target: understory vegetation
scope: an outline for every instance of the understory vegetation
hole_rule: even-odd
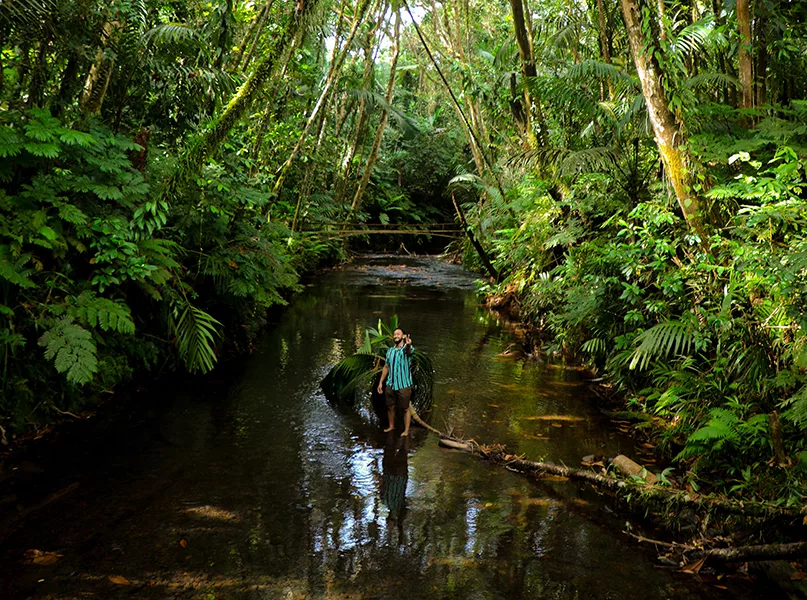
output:
[[[573,351],[592,364],[625,399],[628,409],[652,415],[648,423],[677,476],[694,492],[714,490],[750,499],[803,506],[807,492],[807,385],[805,187],[807,180],[807,41],[805,4],[741,0],[706,4],[676,0],[493,2],[462,0],[413,4],[397,0],[309,1],[22,0],[0,5],[0,392],[0,425],[12,430],[95,404],[122,382],[175,369],[207,373],[221,355],[248,350],[272,308],[298,289],[301,273],[344,257],[354,244],[433,251],[442,239],[411,232],[449,226],[465,232],[450,249],[491,279],[484,291],[505,296],[522,318],[543,328],[549,351]],[[400,232],[376,237],[373,227]]]

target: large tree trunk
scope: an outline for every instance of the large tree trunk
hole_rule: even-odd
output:
[[[379,151],[388,119],[388,112],[385,108],[382,113],[377,127],[371,151],[366,163],[361,180],[355,194],[348,217],[356,212],[359,206],[370,179]],[[388,105],[392,104],[393,100],[397,67],[400,49],[400,12],[396,10],[396,17],[394,31],[392,54],[390,66],[390,73],[385,95],[385,99]]]
[[[750,6],[749,0],[737,0],[736,5],[736,13],[740,38],[739,43],[738,55],[739,59],[739,78],[741,93],[741,109],[749,109],[753,108],[754,101],[753,96],[753,61],[751,53],[752,47]]]
[[[699,234],[703,234],[699,213],[699,202],[692,189],[691,160],[685,148],[686,138],[675,122],[675,118],[669,107],[661,80],[661,72],[658,62],[652,53],[655,49],[652,41],[646,39],[642,31],[642,17],[640,8],[636,0],[621,0],[621,4],[633,58],[642,87],[649,119],[654,133],[654,137],[668,178],[671,183],[683,215],[690,227]]]

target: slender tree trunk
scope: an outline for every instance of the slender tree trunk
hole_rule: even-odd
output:
[[[661,80],[661,71],[658,63],[652,52],[653,46],[652,41],[646,40],[642,31],[641,18],[641,10],[636,0],[621,0],[621,4],[632,54],[641,84],[649,118],[662,161],[668,178],[671,183],[683,215],[691,228],[703,236],[703,231],[700,219],[698,199],[693,192],[692,187],[691,162],[685,147],[686,139],[683,132],[679,130],[669,106]]]
[[[456,200],[453,190],[451,193],[452,201],[462,226],[471,244],[477,252],[490,277],[495,281],[499,281],[499,274],[493,265],[487,253],[484,248],[474,235],[459,204]]]
[[[363,138],[368,115],[366,98],[362,97],[359,103],[355,132],[351,143],[347,146],[346,154],[338,166],[334,198],[336,204],[340,206],[346,194],[347,184],[352,168],[354,158]],[[376,34],[383,24],[384,17],[389,3],[384,2],[375,25],[368,35],[364,50],[365,54],[364,70],[361,89],[369,91],[372,86],[374,67],[374,58],[378,48],[376,44]],[[380,38],[377,45],[380,46]]]
[[[749,109],[753,108],[753,61],[751,53],[752,47],[750,6],[749,0],[737,0],[736,5],[736,11],[739,33],[739,48],[738,52],[739,62],[739,77],[741,93],[741,109]]]
[[[317,129],[316,144],[315,148],[312,154],[312,164],[306,170],[302,188],[299,194],[291,227],[292,232],[296,230],[299,217],[307,204],[311,191],[312,181],[316,168],[313,163],[317,160],[321,146],[326,120],[324,110],[321,115]]]
[[[75,51],[70,54],[65,68],[61,76],[61,80],[58,94],[54,103],[53,112],[54,116],[60,116],[68,105],[73,101],[77,90],[77,86],[80,82],[78,78],[79,77],[80,57],[78,52]]]
[[[109,46],[111,38],[123,27],[120,22],[106,22],[103,28],[103,36],[102,47],[98,50],[95,61],[91,67],[85,83],[83,92],[80,99],[80,104],[84,113],[93,114],[99,112],[106,96],[114,65],[114,60],[105,56],[105,48]]]
[[[281,167],[272,192],[277,194],[282,187],[286,176],[292,164],[301,151],[309,133],[319,113],[324,107],[329,99],[331,91],[340,73],[353,41],[372,0],[362,0],[356,11],[353,25],[344,46],[337,59],[332,62],[328,77],[318,100],[312,111],[298,140],[288,158]]]
[[[608,36],[607,19],[603,0],[597,0],[597,5],[599,25],[599,36],[601,56],[603,61],[608,64],[612,64]],[[608,80],[609,99],[613,99],[615,96],[612,80]]]
[[[10,33],[10,24],[6,21],[0,21],[0,49],[5,48],[9,33]],[[2,98],[5,87],[4,69],[2,59],[2,50],[0,50],[0,100]]]
[[[248,32],[245,36],[239,48],[234,66],[235,71],[239,70],[248,43],[251,39],[252,42],[245,66],[249,64],[249,62],[254,54],[258,42],[263,31],[263,27],[268,19],[274,0],[267,0]]]
[[[527,136],[528,147],[535,148],[540,144],[539,136],[536,136],[533,120],[535,108],[535,104],[529,89],[529,83],[527,78],[534,78],[537,74],[528,32],[527,32],[522,0],[509,0],[512,15],[515,36],[520,58],[522,74],[524,78],[522,82],[525,102],[525,128]]]
[[[460,117],[460,121],[470,145],[481,177],[486,166],[494,180],[501,196],[505,197],[503,186],[486,153],[481,146],[474,130],[443,72],[431,51],[424,37],[418,22],[414,17],[406,0],[401,0],[409,15],[413,26],[425,52],[434,67],[451,99],[452,104]]]
[[[264,114],[259,124],[252,147],[251,158],[252,163],[250,166],[249,176],[253,177],[257,171],[260,161],[260,157],[263,145],[263,140],[267,131],[272,118],[282,113],[288,98],[289,91],[287,86],[285,91],[276,104],[276,108],[271,102],[267,102]],[[296,36],[285,53],[284,62],[278,74],[277,80],[281,83],[280,88],[287,71],[296,48],[300,45],[302,36]]]
[[[364,169],[363,174],[353,200],[348,218],[357,211],[369,182],[379,151],[388,119],[388,112],[385,108],[382,113],[377,127],[371,151]],[[388,105],[392,105],[394,94],[397,66],[400,50],[400,12],[396,11],[392,52],[389,78],[385,95],[385,99]]]
[[[315,8],[319,0],[308,0],[303,5],[301,11],[290,16],[282,33],[275,38],[273,47],[266,53],[256,68],[242,85],[221,114],[207,130],[192,141],[188,148],[179,158],[175,171],[167,181],[163,193],[170,196],[194,175],[214,152],[236,124],[240,121],[258,97],[266,83],[271,79],[278,61],[295,38],[298,31],[305,25],[307,18]]]
[[[37,43],[36,62],[33,69],[28,91],[27,107],[40,107],[44,99],[44,90],[46,83],[46,63],[47,51],[50,41],[48,38],[44,38]]]
[[[767,102],[767,64],[768,60],[767,47],[767,14],[763,14],[764,6],[759,4],[756,7],[754,23],[754,29],[756,36],[757,60],[755,72],[756,74],[756,106],[764,106]]]
[[[25,89],[25,85],[30,68],[30,42],[26,39],[20,44],[19,59],[17,63],[17,75],[13,93],[10,95],[20,107],[24,104],[22,99],[24,95],[23,90]]]
[[[657,0],[656,3],[657,14],[660,37],[661,41],[667,41],[667,35],[665,23],[665,4],[664,0]]]

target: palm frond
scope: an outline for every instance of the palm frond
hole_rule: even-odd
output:
[[[43,25],[51,27],[51,15],[53,15],[56,9],[56,3],[52,0],[10,0],[12,1],[0,2],[0,21],[5,21],[19,25],[38,28]]]
[[[709,39],[714,30],[714,17],[711,15],[707,17],[689,25],[679,32],[672,41],[671,46],[674,52],[685,55],[692,54],[703,50],[706,43]]]
[[[192,27],[179,23],[166,23],[155,27],[145,32],[140,40],[144,46],[155,44],[183,44],[190,42],[196,46],[201,46],[202,42],[202,38],[199,31]]]
[[[352,404],[355,400],[356,392],[370,386],[379,369],[380,358],[372,353],[357,353],[345,358],[330,370],[320,384],[325,396],[329,401]]]
[[[789,398],[780,404],[780,408],[787,409],[782,414],[783,418],[793,423],[800,428],[805,428],[807,425],[807,386],[804,386]]]
[[[640,343],[631,356],[629,368],[634,369],[644,370],[653,358],[689,353],[695,342],[695,332],[690,324],[675,320],[670,320],[656,325],[642,332],[637,338]]]
[[[697,88],[703,86],[710,90],[717,88],[739,88],[739,82],[737,78],[733,76],[723,73],[710,71],[708,72],[703,72],[693,77],[686,79],[683,83],[683,87],[691,89]]]
[[[347,88],[344,92],[358,99],[364,99],[367,107],[374,108],[379,108],[386,111],[391,119],[406,138],[413,138],[421,133],[416,121],[388,102],[383,94],[373,91],[354,88]]]
[[[596,79],[602,81],[609,81],[613,83],[623,83],[638,88],[638,82],[630,75],[615,65],[592,59],[587,59],[568,68],[564,76],[565,78],[574,79],[587,80]]]
[[[198,372],[205,373],[212,370],[217,359],[216,354],[216,341],[221,335],[220,328],[224,326],[209,314],[193,305],[186,298],[180,305],[176,306],[171,315],[171,328],[175,336],[176,344],[179,356],[190,373]]]

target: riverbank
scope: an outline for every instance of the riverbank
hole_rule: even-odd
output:
[[[771,544],[773,560],[741,561],[718,567],[722,572],[755,572],[776,582],[780,589],[795,597],[807,598],[807,585],[802,584],[802,576],[807,570],[807,558],[788,554],[788,544],[804,540],[804,523],[801,517],[776,519],[777,506],[771,502],[769,516],[755,525],[742,517],[742,500],[739,500],[736,511],[740,518],[710,520],[712,510],[652,510],[644,502],[628,503],[624,508],[631,512],[646,511],[654,526],[664,531],[656,546],[701,548],[708,544],[718,547],[756,543]],[[598,400],[597,404],[610,421],[613,428],[629,435],[635,440],[634,452],[638,462],[651,473],[664,476],[663,484],[680,490],[693,499],[714,497],[717,502],[729,504],[735,501],[724,494],[700,494],[698,488],[675,474],[673,457],[685,447],[683,439],[676,445],[661,442],[661,438],[672,428],[669,420],[643,411],[629,394],[616,388],[606,374],[583,365],[577,355],[569,354],[566,358],[587,372],[587,385]],[[519,296],[511,285],[501,293],[491,293],[485,299],[485,306],[500,315],[526,346],[522,353],[538,357],[548,338],[540,326],[522,319]],[[600,467],[607,466],[614,457],[601,457],[595,461]],[[589,469],[595,457],[585,457],[581,465]],[[783,544],[780,558],[776,560],[774,546]],[[639,541],[654,542],[642,536],[636,536]],[[659,555],[661,561],[669,560],[662,551]],[[692,567],[682,563],[677,565],[685,570]],[[639,501],[642,493],[640,489],[636,491]],[[750,518],[752,501],[748,501]]]

